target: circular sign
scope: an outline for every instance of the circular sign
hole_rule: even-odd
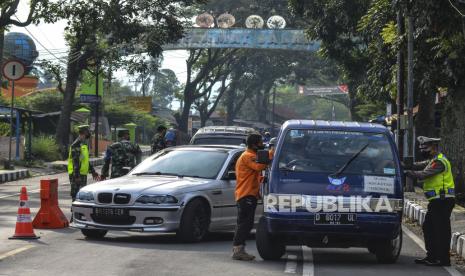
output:
[[[24,64],[19,61],[15,60],[11,60],[6,62],[3,66],[3,70],[2,71],[5,78],[12,81],[18,80],[24,77],[25,72],[25,68]]]
[[[200,27],[205,28],[209,28],[214,24],[214,20],[213,16],[208,13],[204,13],[197,16],[196,20],[196,24]]]
[[[285,19],[281,16],[277,15],[273,16],[272,16],[267,20],[267,24],[268,28],[273,29],[281,29],[285,28],[286,24],[286,23]]]
[[[228,28],[232,27],[235,23],[235,17],[232,15],[227,13],[223,13],[225,14],[220,15],[217,20],[218,27],[223,28]]]
[[[251,15],[246,19],[245,24],[247,28],[252,28],[256,29],[263,28],[264,24],[264,20],[258,15]]]

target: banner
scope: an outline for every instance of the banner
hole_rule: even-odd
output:
[[[338,95],[347,95],[349,91],[347,85],[338,85],[340,86],[328,87],[313,87],[299,86],[298,88],[299,94],[305,95],[308,96],[317,96]]]
[[[316,41],[311,41],[307,39],[304,30],[286,29],[223,29],[193,28],[186,31],[185,36],[176,43],[164,45],[163,50],[188,49],[213,48],[243,48],[266,49],[281,49],[286,50],[309,51],[316,52],[320,47],[320,43]]]
[[[96,76],[91,73],[87,71],[83,71],[82,75],[82,79],[80,85],[79,93],[82,94],[90,94],[95,95],[96,93]],[[103,95],[104,86],[103,83],[104,78],[103,74],[99,74],[99,88],[98,95],[101,96]]]

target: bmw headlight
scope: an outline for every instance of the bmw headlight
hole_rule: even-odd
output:
[[[170,204],[177,203],[178,201],[175,197],[168,195],[141,195],[136,201],[136,203],[147,204]]]
[[[80,201],[85,201],[89,202],[90,201],[94,201],[94,197],[92,192],[79,191],[76,197],[77,200]]]

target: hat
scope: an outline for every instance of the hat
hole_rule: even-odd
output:
[[[432,138],[423,136],[419,136],[418,138],[417,136],[417,141],[421,144],[440,144],[438,143],[442,140],[439,138]]]
[[[277,139],[278,138],[274,137],[270,139],[269,144],[271,146],[275,146],[276,144]]]
[[[77,128],[79,133],[90,132],[90,130],[89,125],[81,125],[77,126]]]
[[[130,135],[129,134],[129,130],[127,129],[123,129],[125,128],[118,130],[118,137],[122,137],[126,134]]]

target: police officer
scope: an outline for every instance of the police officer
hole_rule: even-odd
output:
[[[109,173],[109,169],[110,163],[112,164],[111,169],[111,178],[119,177],[127,174],[134,167],[141,162],[142,153],[140,147],[136,144],[130,142],[129,130],[125,129],[121,129],[118,134],[120,141],[114,143],[109,146],[108,147],[105,153],[104,160],[104,165],[101,172],[102,180],[108,177]]]
[[[450,246],[451,233],[450,216],[455,204],[454,187],[455,187],[450,163],[443,153],[439,151],[440,138],[431,138],[420,136],[418,139],[421,151],[429,155],[430,160],[413,164],[413,170],[404,171],[407,176],[422,181],[424,193],[429,202],[425,219],[423,226],[424,237],[427,254],[425,258],[414,260],[418,264],[423,264],[431,266],[450,266],[449,246]]]
[[[90,171],[94,180],[98,180],[99,176],[96,172],[93,167],[90,163],[89,153],[88,142],[90,138],[90,131],[88,125],[83,125],[78,127],[79,136],[72,144],[70,147],[68,161],[68,171],[71,187],[71,196],[73,201],[75,200],[77,192],[81,188],[87,184],[87,176]]]
[[[152,140],[152,142],[151,153],[153,154],[165,148],[166,148],[165,136],[166,134],[167,129],[166,127],[162,125],[157,128],[157,132],[154,136]]]

